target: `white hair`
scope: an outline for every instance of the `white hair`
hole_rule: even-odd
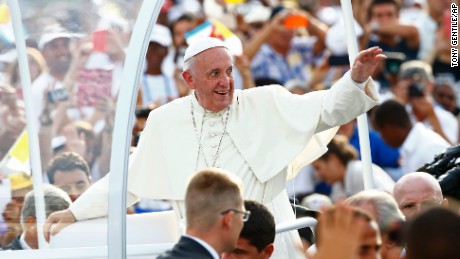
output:
[[[381,231],[384,232],[388,231],[393,223],[403,221],[406,219],[400,210],[394,198],[389,194],[383,191],[377,190],[366,190],[358,193],[346,199],[345,203],[350,205],[359,207],[364,204],[369,203],[373,206],[377,213],[376,220],[378,224]]]

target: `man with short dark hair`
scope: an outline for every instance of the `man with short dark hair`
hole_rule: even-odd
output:
[[[268,209],[262,204],[256,201],[250,200],[246,200],[244,203],[245,209],[251,212],[251,216],[247,222],[244,225],[234,250],[228,253],[223,254],[222,259],[243,259],[247,258],[252,259],[265,259],[270,258],[274,250],[274,244],[276,226],[275,223],[274,218]]]
[[[76,153],[72,152],[65,152],[67,153],[62,153],[54,157],[50,162],[48,166],[47,173],[48,179],[50,183],[65,191],[70,197],[74,201],[92,184],[92,180],[90,174],[90,170],[87,163],[81,156]]]
[[[411,173],[415,171],[426,163],[431,162],[436,154],[440,153],[450,146],[448,142],[439,135],[426,127],[420,122],[413,125],[411,121],[404,105],[397,101],[393,100],[388,100],[376,108],[374,115],[374,125],[376,129],[381,135],[384,141],[389,145],[395,148],[399,148],[401,155],[403,174]]]
[[[240,232],[243,226],[244,222],[248,220],[250,212],[245,210],[242,196],[240,180],[228,172],[214,168],[206,168],[196,173],[192,178],[188,185],[185,196],[186,222],[186,233],[173,248],[158,257],[160,259],[178,259],[201,258],[218,259],[222,253],[232,251],[235,247]]]
[[[399,19],[400,9],[398,1],[394,0],[372,0],[369,6],[368,13],[369,19],[366,30],[372,34],[367,37],[369,38],[368,47],[375,46],[381,47],[384,51],[391,52],[403,52],[409,60],[416,59],[420,42],[419,32],[415,26],[401,23]]]

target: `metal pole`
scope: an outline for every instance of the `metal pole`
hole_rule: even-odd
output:
[[[276,232],[277,234],[292,230],[295,230],[307,227],[316,227],[317,221],[316,219],[309,217],[303,217],[295,220],[281,223],[276,225]]]
[[[358,116],[358,129],[360,145],[361,155],[361,159],[363,163],[364,168],[363,177],[364,185],[364,189],[373,189],[375,185],[372,170],[372,163],[371,159],[370,146],[368,126],[367,120],[366,113]],[[351,3],[351,0],[341,0],[341,5],[343,13],[343,16],[347,38],[347,45],[349,57],[350,66],[352,66],[356,57],[358,53],[358,49],[355,29]]]
[[[31,170],[33,179],[33,183],[36,213],[38,240],[39,249],[47,248],[48,245],[44,238],[45,237],[39,233],[43,233],[43,225],[46,219],[45,206],[42,182],[42,167],[40,157],[40,152],[37,127],[33,109],[33,98],[31,90],[31,82],[25,41],[23,33],[22,20],[18,1],[14,0],[8,0],[7,2],[10,10],[15,39],[16,48],[18,56],[19,69],[25,104],[26,116],[26,128],[28,132],[29,144],[29,160],[31,164]]]
[[[131,138],[133,122],[133,117],[141,71],[145,56],[148,42],[153,26],[157,18],[164,0],[145,0],[142,5],[135,24],[127,52],[126,59],[124,66],[117,106],[113,135],[113,139],[111,155],[109,187],[108,235],[108,250],[109,258],[114,259],[126,258],[126,206],[127,184],[128,160]]]

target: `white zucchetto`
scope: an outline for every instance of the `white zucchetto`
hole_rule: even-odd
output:
[[[184,56],[184,62],[191,58],[192,57],[202,52],[211,48],[218,47],[223,47],[228,49],[224,42],[221,40],[216,38],[208,37],[196,37],[190,44],[188,48],[186,50]]]

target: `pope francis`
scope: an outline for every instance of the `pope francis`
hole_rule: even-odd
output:
[[[286,221],[295,219],[284,188],[286,180],[294,176],[299,169],[324,153],[326,145],[336,132],[336,126],[346,123],[377,104],[378,95],[369,77],[379,62],[385,58],[380,48],[376,47],[361,51],[357,56],[352,68],[329,90],[312,92],[304,95],[294,95],[279,85],[275,85],[235,91],[234,86],[232,57],[222,41],[205,37],[192,42],[185,53],[183,79],[193,92],[188,96],[178,99],[151,112],[136,151],[131,155],[128,175],[128,206],[134,204],[140,197],[173,200],[175,213],[181,220],[185,215],[183,202],[188,180],[198,170],[208,167],[219,167],[235,174],[243,180],[245,198],[258,200],[266,205],[274,215],[277,224]],[[90,188],[66,210],[50,215],[44,227],[46,239],[74,221],[106,216],[108,207],[108,175]],[[271,258],[294,258],[296,243],[301,241],[295,231],[277,235],[275,242],[275,252]]]

